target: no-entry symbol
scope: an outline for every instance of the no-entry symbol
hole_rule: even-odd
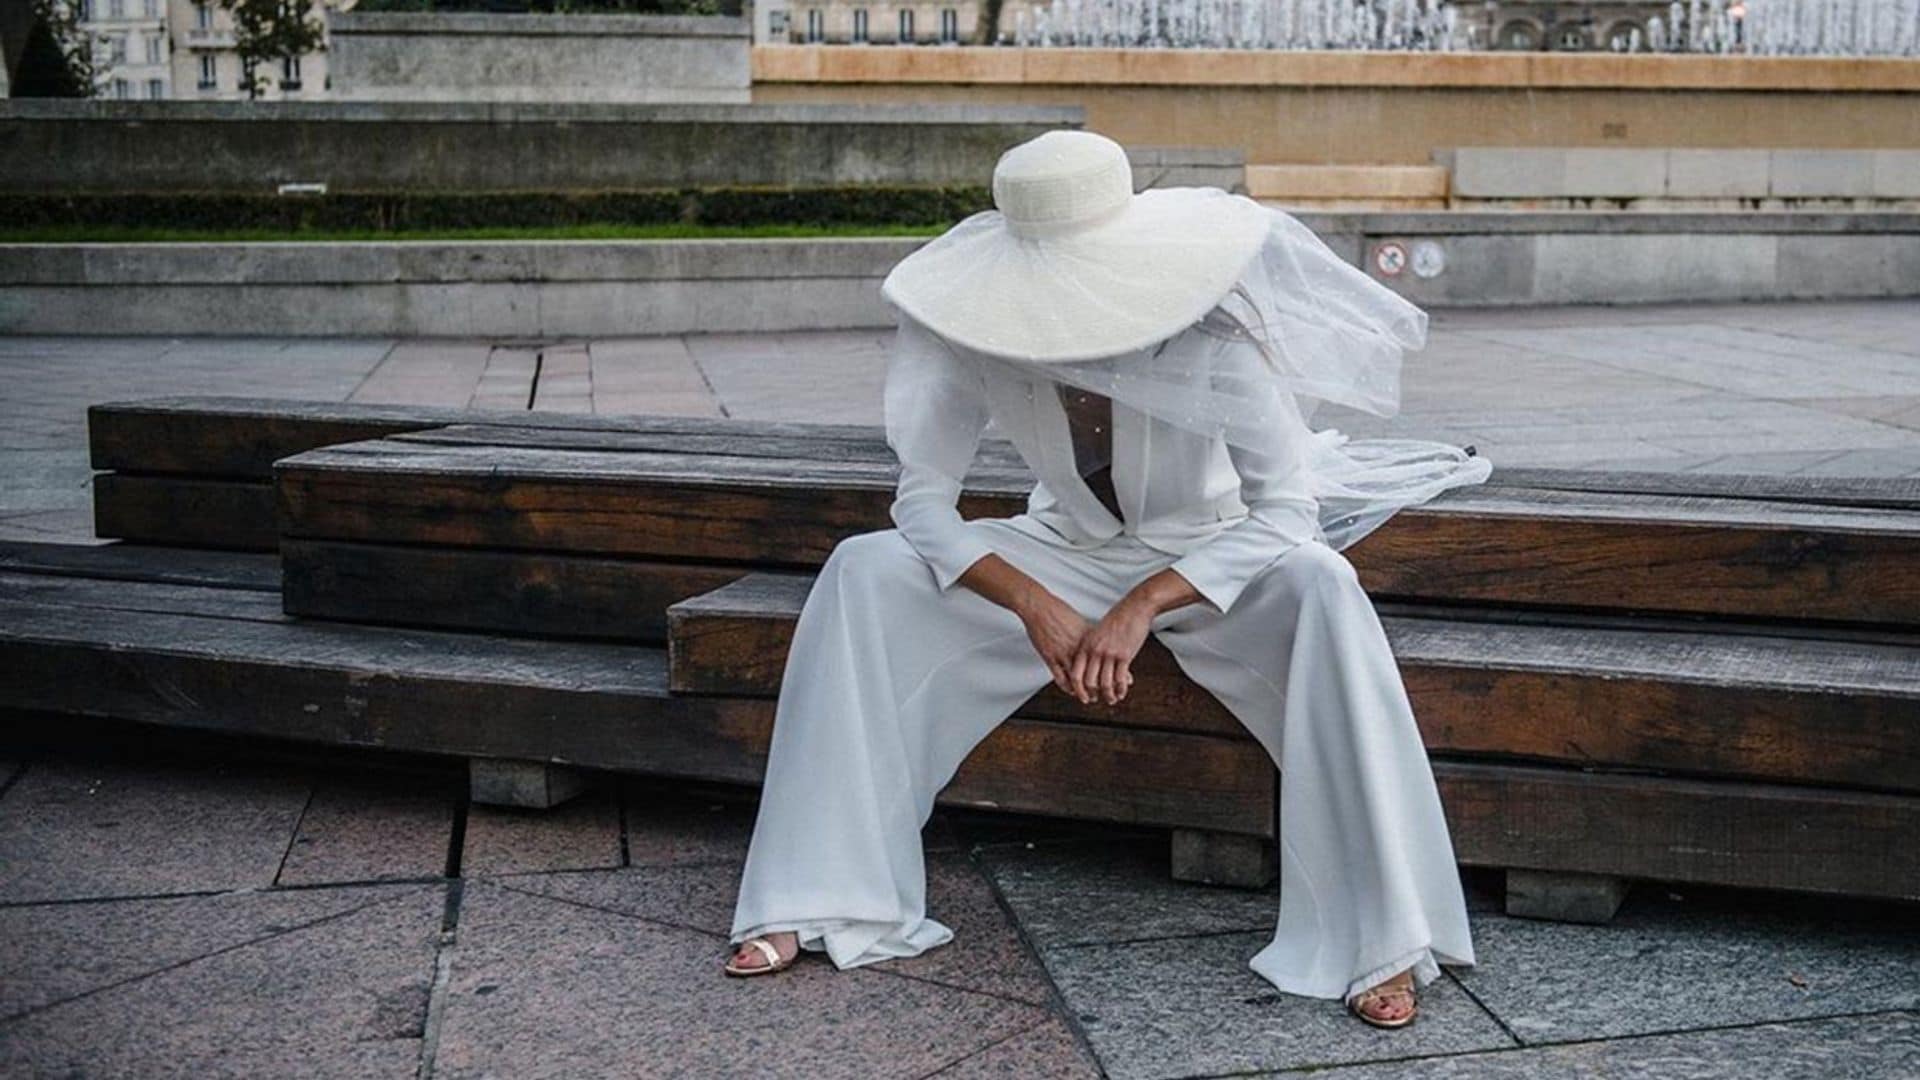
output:
[[[1376,269],[1382,276],[1397,277],[1405,270],[1408,262],[1408,255],[1404,246],[1394,241],[1386,241],[1377,245],[1374,250],[1373,261]]]

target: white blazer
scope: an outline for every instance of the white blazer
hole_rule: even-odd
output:
[[[1321,537],[1317,501],[1309,491],[1310,475],[1296,455],[1281,459],[1184,430],[1114,401],[1111,474],[1122,517],[1116,518],[1085,483],[1076,467],[1068,420],[1054,383],[1043,378],[985,379],[963,350],[902,313],[887,365],[885,391],[888,440],[902,466],[890,515],[897,528],[931,567],[941,589],[950,589],[970,565],[993,551],[956,510],[962,484],[989,420],[1011,442],[1037,479],[1025,513],[1007,520],[1016,527],[1057,544],[1090,549],[1124,533],[1177,558],[1170,566],[1223,613],[1258,571],[1297,545]],[[1286,444],[1303,447],[1311,433],[1297,410],[1291,410],[1299,431]],[[1186,338],[1205,332],[1191,327],[1168,341],[1168,349],[1201,344]]]

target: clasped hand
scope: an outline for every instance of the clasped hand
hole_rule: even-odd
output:
[[[1091,623],[1061,599],[1046,593],[1023,617],[1032,643],[1051,673],[1055,684],[1085,705],[1100,701],[1112,706],[1124,699],[1134,680],[1129,667],[1145,643],[1153,613],[1147,606],[1130,596],[1117,604],[1097,623]]]

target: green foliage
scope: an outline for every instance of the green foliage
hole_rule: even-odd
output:
[[[97,84],[91,37],[79,23],[79,5],[73,0],[32,0],[33,13],[16,75],[10,87],[11,96],[23,98],[34,97],[82,98],[94,96]]]
[[[320,20],[308,17],[314,6],[314,0],[219,0],[220,4],[232,14],[236,36],[236,51],[241,62],[242,74],[238,85],[254,100],[267,85],[267,77],[260,74],[263,67],[270,71],[273,63],[323,49],[326,30]]]
[[[929,187],[875,186],[863,187],[777,188],[732,187],[576,192],[426,193],[346,192],[317,196],[210,193],[12,195],[0,200],[0,230],[97,228],[264,232],[289,235],[307,232],[411,233],[450,230],[572,228],[600,225],[741,228],[797,226],[818,227],[940,228],[991,205],[991,190],[978,186]]]

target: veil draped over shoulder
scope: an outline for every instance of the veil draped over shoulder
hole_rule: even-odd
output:
[[[1423,310],[1341,258],[1304,224],[1280,209],[1266,207],[1267,237],[1229,290],[1198,323],[1145,349],[1089,360],[1037,361],[970,351],[986,378],[1045,379],[1088,389],[1174,426],[1263,453],[1293,455],[1310,471],[1325,540],[1338,551],[1365,537],[1400,509],[1427,501],[1449,488],[1486,481],[1492,464],[1468,449],[1437,441],[1405,438],[1352,438],[1334,428],[1314,430],[1309,422],[1322,401],[1388,418],[1399,414],[1402,356],[1426,344],[1428,316]],[[1164,271],[1146,263],[1133,271],[1149,278]]]

